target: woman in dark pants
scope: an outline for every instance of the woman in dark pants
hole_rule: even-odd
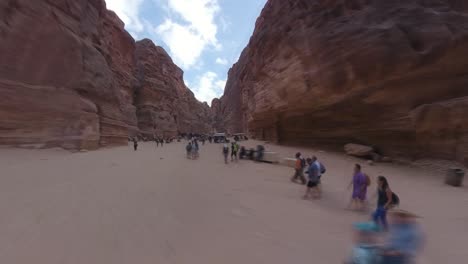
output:
[[[387,214],[387,210],[391,207],[393,201],[392,196],[392,192],[389,186],[387,179],[383,176],[379,176],[377,181],[378,187],[378,195],[377,208],[373,215],[373,219],[375,223],[381,226],[386,230],[388,230]]]

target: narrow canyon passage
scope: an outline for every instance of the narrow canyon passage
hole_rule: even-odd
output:
[[[223,165],[221,145],[209,144],[201,147],[201,159],[196,161],[186,160],[183,143],[173,143],[157,149],[153,143],[142,143],[136,153],[129,146],[74,154],[58,150],[22,150],[0,149],[0,166],[2,170],[0,181],[0,263],[68,264],[163,263],[234,263],[342,263],[351,244],[351,223],[365,219],[369,216],[342,210],[349,194],[346,190],[350,171],[356,159],[322,151],[319,156],[328,169],[324,183],[324,199],[317,202],[300,200],[303,187],[290,183],[291,169],[283,166],[242,161],[237,164]],[[420,264],[461,263],[467,258],[466,245],[468,234],[464,225],[468,219],[468,213],[460,207],[468,201],[466,189],[455,189],[443,186],[438,178],[424,170],[393,165],[381,164],[364,169],[372,176],[383,174],[389,177],[392,187],[401,197],[402,207],[412,210],[423,216],[422,223],[429,240]],[[290,156],[296,149],[271,145],[267,147]],[[302,153],[311,154],[318,152],[302,149]],[[258,144],[251,141],[246,146]]]

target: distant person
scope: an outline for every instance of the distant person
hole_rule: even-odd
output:
[[[353,190],[352,195],[349,206],[350,209],[355,210],[363,210],[365,205],[366,198],[367,192],[367,188],[370,183],[368,176],[364,174],[361,170],[361,165],[359,164],[355,164],[353,177],[349,187],[352,187]]]
[[[199,155],[199,147],[197,139],[196,141],[195,139],[192,145],[192,158],[194,159],[198,159]]]
[[[418,216],[405,210],[390,210],[391,220],[391,225],[389,230],[388,239],[381,254],[381,260],[380,264],[414,264],[417,256],[420,252],[424,245],[424,235],[417,221]]]
[[[223,152],[225,163],[226,164],[228,164],[228,162],[229,148],[227,144],[224,144],[223,147]]]
[[[261,162],[259,161],[263,161],[263,158],[265,149],[263,145],[259,145],[257,146],[256,155],[256,161]]]
[[[155,137],[156,146],[159,147],[159,140],[156,138]]]
[[[392,190],[391,190],[387,180],[384,176],[378,176],[377,183],[378,186],[377,191],[378,198],[377,199],[377,208],[372,216],[374,221],[381,226],[386,230],[388,229],[387,218],[387,212],[393,205],[397,203],[394,199]]]
[[[312,196],[313,199],[319,199],[320,197],[320,191],[318,187],[319,181],[320,169],[318,165],[317,167],[316,158],[315,160],[311,158],[307,158],[307,164],[309,165],[307,173],[308,175],[308,180],[307,185],[306,192],[303,197],[303,199],[308,199]]]
[[[186,154],[188,159],[191,159],[192,143],[190,142],[189,142],[186,147]]]
[[[138,142],[137,138],[133,138],[134,151],[137,151],[138,146]]]
[[[306,179],[304,176],[304,170],[306,166],[306,160],[303,158],[302,157],[300,152],[299,152],[295,154],[296,159],[294,169],[294,174],[292,178],[291,179],[292,182],[297,182],[299,179],[304,186],[306,183]]]
[[[238,146],[237,143],[233,142],[231,146],[231,161],[237,160],[235,161],[237,161],[238,150]]]
[[[161,147],[163,147],[164,143],[164,139],[162,139],[164,138],[160,139]]]
[[[247,154],[246,152],[246,148],[243,146],[240,147],[239,158],[241,159],[245,159]]]

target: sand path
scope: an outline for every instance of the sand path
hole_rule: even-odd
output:
[[[224,165],[220,145],[208,144],[202,147],[200,161],[185,160],[184,145],[178,142],[157,149],[153,143],[140,143],[140,151],[134,152],[128,146],[74,154],[59,150],[22,150],[0,149],[0,263],[70,264],[165,263],[188,264],[225,263],[341,263],[350,245],[350,224],[368,216],[343,210],[348,194],[345,189],[355,159],[339,154],[301,150],[307,154],[317,153],[327,167],[327,173],[324,180],[324,199],[317,202],[300,200],[304,188],[289,182],[292,169],[282,166],[242,161],[236,164]],[[421,222],[429,239],[426,249],[420,260],[421,264],[462,263],[468,258],[468,189],[442,186],[440,177],[426,170],[387,164],[380,164],[372,167],[364,166],[365,171],[374,176],[381,174],[388,176],[391,186],[399,194],[404,208],[414,210],[425,218]],[[290,147],[268,146],[285,154],[291,155],[297,150]]]

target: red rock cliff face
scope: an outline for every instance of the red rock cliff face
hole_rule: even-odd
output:
[[[66,148],[96,148],[100,145],[106,145],[127,142],[128,129],[136,129],[136,120],[135,109],[132,105],[133,86],[134,42],[130,35],[123,29],[123,23],[112,13],[106,10],[104,1],[98,0],[53,0],[41,1],[8,0],[0,2],[0,51],[1,55],[0,60],[0,144],[40,144],[44,146],[60,146]]]
[[[92,149],[103,145],[126,144],[128,136],[138,134],[140,125],[144,131],[148,131],[146,114],[139,115],[139,122],[134,101],[138,99],[138,106],[154,99],[143,96],[136,98],[139,83],[146,83],[145,77],[154,78],[150,75],[137,79],[137,62],[135,56],[136,47],[133,39],[124,29],[124,25],[114,13],[107,10],[103,0],[2,0],[0,6],[0,144],[43,147],[59,146],[69,149]],[[208,108],[200,104],[186,88],[184,90],[172,83],[164,83],[159,87],[179,98],[180,105],[169,105],[183,109],[181,114],[177,113],[176,127],[170,122],[157,124],[161,130],[174,132],[205,128],[209,125],[204,118],[210,114]],[[161,72],[160,60],[145,62],[154,64],[151,68]],[[160,113],[156,118],[166,119],[166,113]],[[167,98],[154,98],[159,102]],[[167,65],[165,57],[161,65]]]
[[[466,1],[450,0],[315,0],[269,0],[257,22],[255,32],[239,60],[230,71],[226,89],[215,118],[219,125],[231,131],[244,130],[260,138],[286,143],[339,145],[350,142],[364,143],[378,146],[384,152],[396,155],[403,154],[415,157],[429,157],[455,159],[468,163],[468,70],[468,5]]]
[[[170,137],[178,135],[178,133],[188,133],[192,132],[205,133],[211,132],[212,115],[208,105],[198,102],[191,91],[184,84],[182,70],[175,65],[167,53],[160,47],[155,46],[151,40],[144,40],[137,42],[136,56],[137,58],[137,76],[139,83],[136,93],[137,95],[136,105],[138,109],[138,115],[139,127],[143,133],[150,136],[154,134],[159,137]]]

